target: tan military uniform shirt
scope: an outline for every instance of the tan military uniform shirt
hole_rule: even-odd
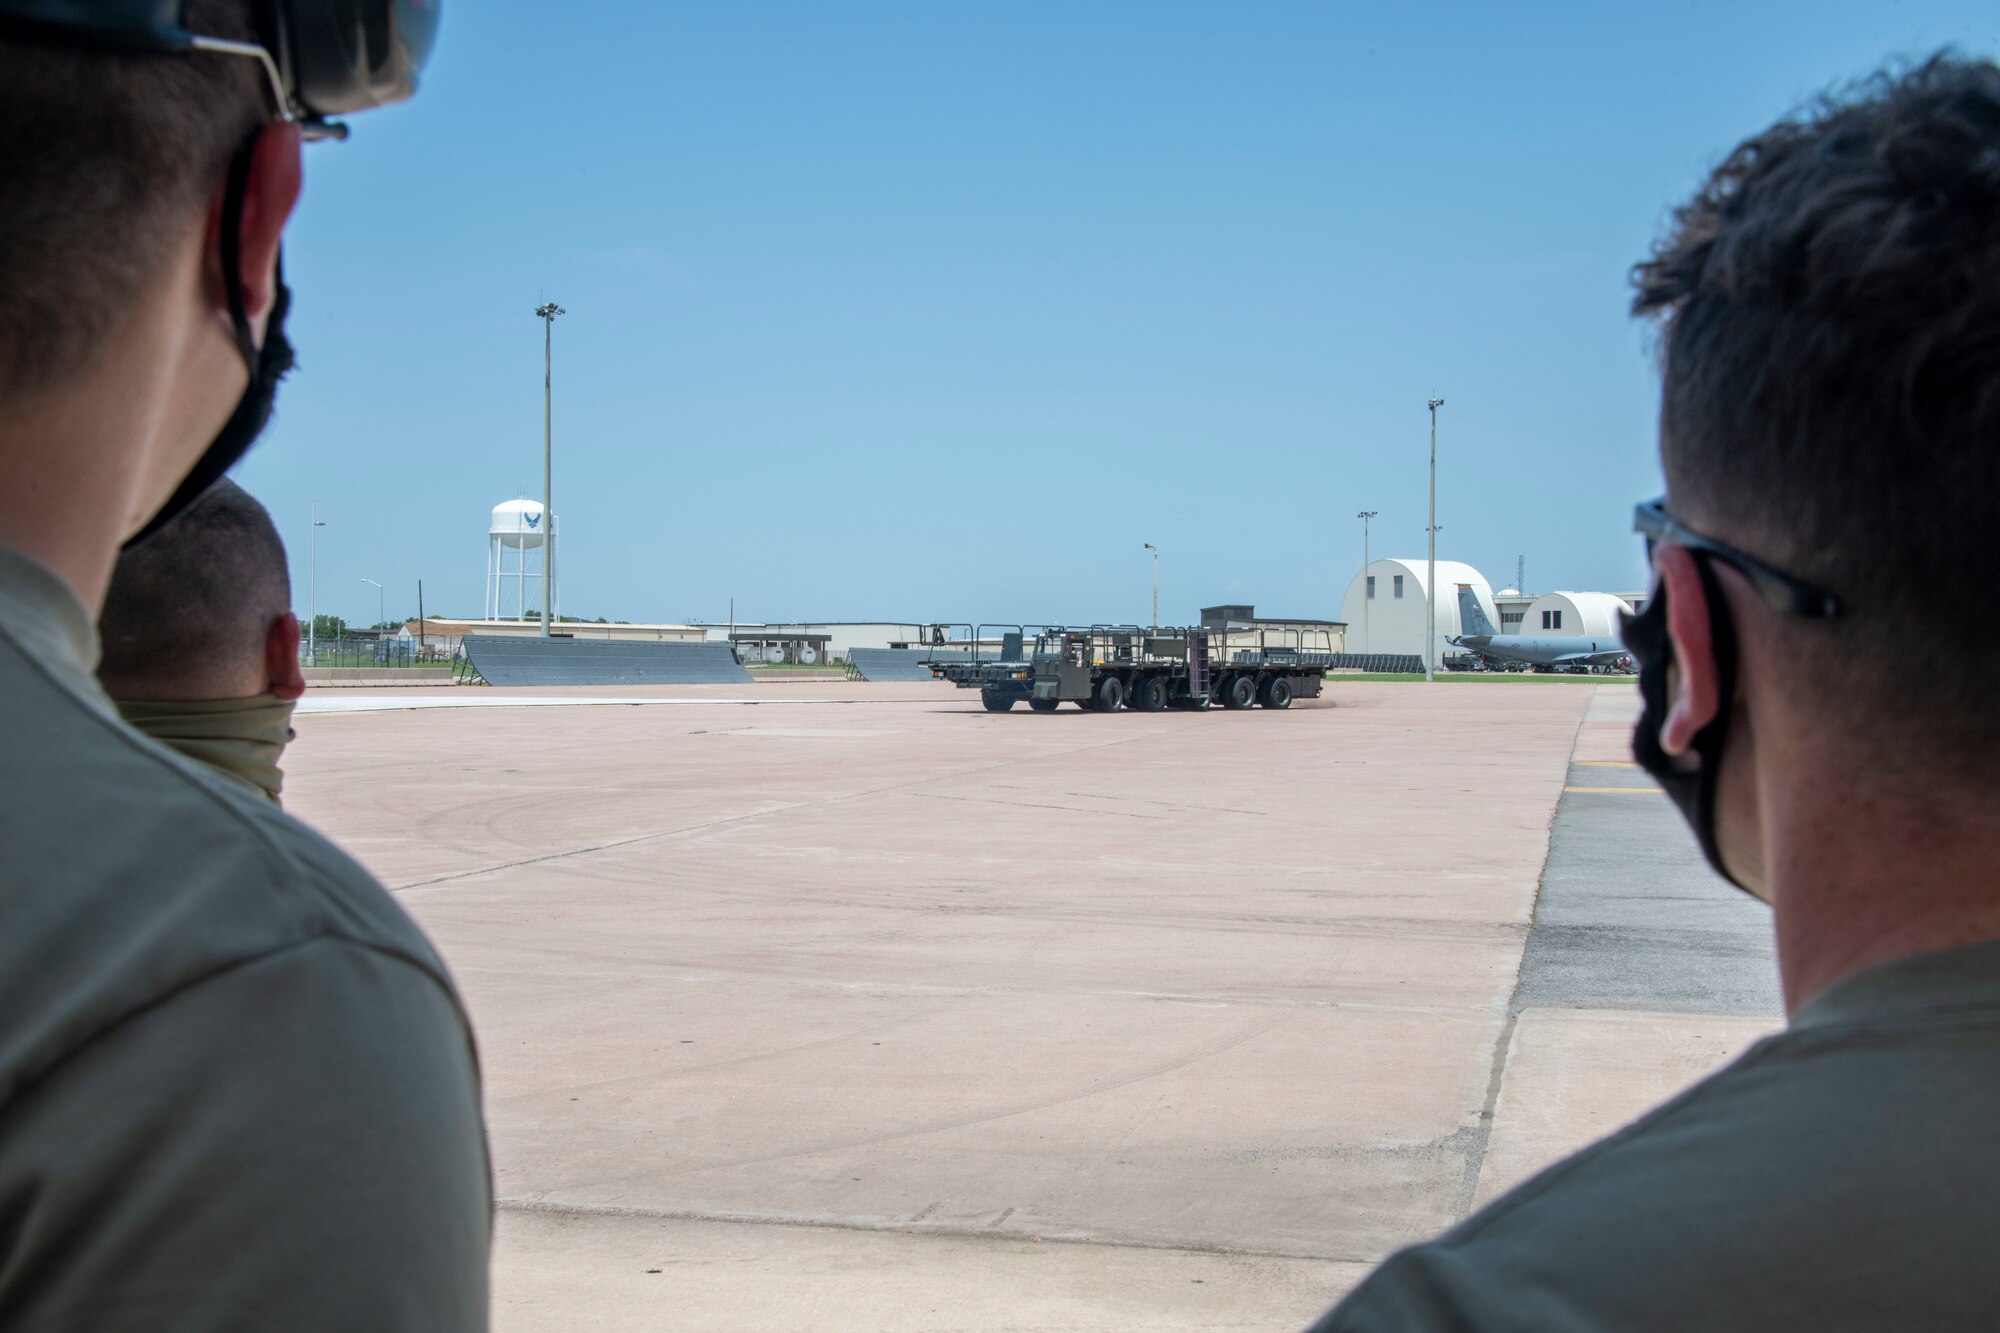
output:
[[[125,728],[92,679],[97,639],[81,606],[49,571],[0,547],[0,1327],[9,1330],[474,1330],[486,1328],[490,1187],[472,1037],[447,973],[425,938],[379,885],[335,848],[260,798]]]
[[[1393,1256],[1314,1329],[1330,1333],[1645,1333],[1649,1331],[1867,1333],[1906,1329],[1937,1333],[2000,1327],[2000,941],[1927,954],[1864,971],[1831,987],[1798,1011],[1788,1030],[1758,1043],[1736,1062],[1622,1131],[1543,1172],[1441,1237]]]

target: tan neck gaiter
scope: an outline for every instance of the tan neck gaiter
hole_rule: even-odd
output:
[[[279,804],[283,774],[278,759],[295,734],[290,724],[295,704],[268,694],[245,698],[211,701],[142,702],[115,701],[125,722],[154,740]]]

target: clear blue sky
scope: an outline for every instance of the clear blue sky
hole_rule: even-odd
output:
[[[565,612],[639,620],[746,619],[1143,620],[1149,595],[1148,540],[1164,548],[1162,619],[1187,620],[1201,603],[1250,599],[1269,614],[1331,617],[1362,556],[1358,508],[1375,509],[1375,555],[1423,552],[1428,395],[1440,394],[1439,551],[1509,583],[1520,555],[1533,589],[1642,587],[1629,506],[1658,491],[1649,351],[1626,313],[1625,271],[1720,153],[1809,94],[1897,54],[2000,48],[2000,8],[1989,3],[1356,4],[1318,3],[525,3],[451,0],[424,92],[411,104],[356,117],[352,142],[309,148],[307,193],[287,244],[301,362],[269,435],[236,475],[277,513],[305,612],[309,504],[319,504],[318,609],[370,623],[382,580],[391,617],[413,614],[419,577],[432,614],[478,615],[489,507],[540,488],[542,297],[568,306],[556,329],[556,459]]]

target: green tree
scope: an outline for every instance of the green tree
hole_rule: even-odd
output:
[[[338,639],[347,633],[347,623],[339,616],[327,614],[314,616],[311,629],[314,637],[321,640]]]

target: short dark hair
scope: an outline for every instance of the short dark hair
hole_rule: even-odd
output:
[[[79,369],[157,273],[174,239],[223,180],[229,161],[271,111],[267,78],[252,59],[228,55],[133,53],[79,45],[11,28],[0,34],[0,293],[0,398],[42,388]],[[247,0],[188,0],[185,22],[201,35],[259,41]]]
[[[260,662],[270,622],[290,609],[290,582],[285,548],[265,506],[226,478],[151,537],[120,555],[98,623],[104,649],[98,674],[121,697],[139,697],[131,691],[196,684],[220,662],[240,662],[253,653]]]
[[[1989,781],[2000,772],[2000,710],[1991,707],[1989,675],[1966,635],[1989,596],[1988,556],[2000,483],[2000,66],[1946,52],[1832,93],[1736,147],[1674,219],[1667,235],[1634,271],[1635,312],[1661,321],[1661,454],[1676,515],[1835,593],[1847,609],[1837,621],[1787,623],[1800,677],[1826,696],[1830,716],[1886,760]]]

